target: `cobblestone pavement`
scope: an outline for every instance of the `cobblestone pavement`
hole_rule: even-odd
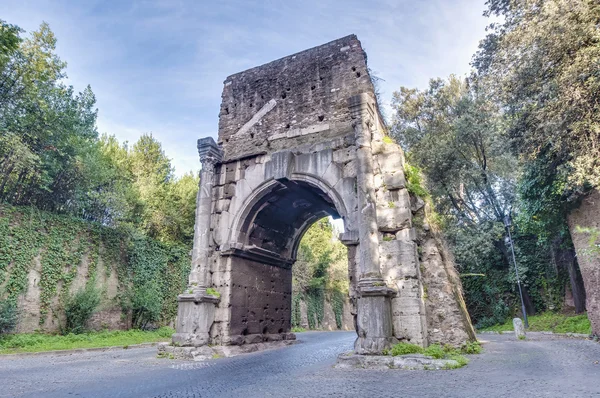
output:
[[[600,397],[600,344],[589,341],[530,335],[528,341],[516,341],[512,335],[483,335],[479,338],[485,342],[483,355],[471,356],[471,363],[463,369],[445,371],[355,370],[340,370],[331,368],[338,353],[349,350],[356,335],[352,332],[310,332],[298,334],[299,344],[279,349],[202,362],[188,362],[156,358],[156,348],[147,348],[55,355],[0,357],[0,397],[299,397]]]

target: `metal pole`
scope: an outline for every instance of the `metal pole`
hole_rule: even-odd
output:
[[[511,249],[513,262],[515,269],[516,276],[522,307],[522,311],[524,318],[525,328],[529,327],[528,321],[528,317],[526,311],[523,298],[522,290],[520,282],[518,270],[516,262],[516,259],[514,251],[514,246],[511,235],[510,228],[510,224],[506,223],[505,222],[505,226],[507,230]]]

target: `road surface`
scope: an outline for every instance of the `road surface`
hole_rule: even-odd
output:
[[[204,362],[190,362],[156,358],[156,348],[123,349],[97,352],[0,357],[0,397],[244,397],[462,397],[600,397],[600,344],[591,341],[552,338],[539,335],[526,341],[516,341],[512,335],[483,335],[479,338],[485,341],[483,354],[470,356],[471,363],[463,369],[438,371],[364,370],[340,370],[332,368],[338,354],[351,348],[355,336],[354,332],[309,332],[297,334],[300,343],[283,348]]]

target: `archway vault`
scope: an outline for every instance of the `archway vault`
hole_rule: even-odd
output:
[[[358,333],[355,349],[360,353],[378,353],[400,339],[422,345],[434,342],[460,344],[474,336],[462,299],[460,285],[452,264],[431,229],[424,229],[424,202],[406,189],[403,150],[387,138],[367,69],[365,52],[354,35],[228,77],[224,84],[217,142],[210,138],[199,139],[198,148],[202,165],[189,287],[179,298],[177,332],[172,339],[181,345],[244,344],[295,338],[290,332],[291,288],[291,271],[302,235],[313,222],[326,215],[343,219],[345,230],[340,238],[349,251],[350,295]],[[210,288],[216,290],[220,297],[208,293]]]

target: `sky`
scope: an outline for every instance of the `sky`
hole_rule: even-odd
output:
[[[387,108],[393,92],[402,86],[425,88],[430,78],[467,74],[470,70],[469,62],[485,32],[488,20],[482,16],[485,0],[161,0],[1,0],[0,18],[31,32],[43,21],[49,23],[58,40],[57,53],[67,64],[68,83],[81,92],[89,83],[97,99],[99,132],[114,135],[121,141],[133,143],[144,133],[152,133],[162,144],[178,175],[200,169],[196,146],[197,138],[217,135],[219,110],[224,79],[229,75],[353,33],[357,35],[368,55],[369,66],[381,80],[381,89]]]

